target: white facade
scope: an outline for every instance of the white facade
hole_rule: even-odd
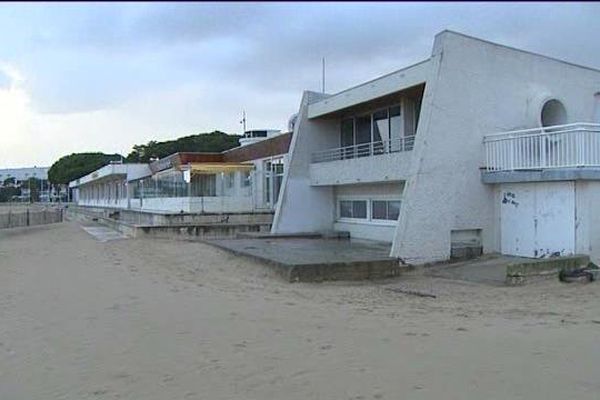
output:
[[[175,166],[168,162],[166,168],[153,173],[148,164],[109,164],[69,184],[73,192],[73,199],[79,206],[135,210],[162,213],[232,213],[239,212],[272,211],[277,202],[288,154],[284,153],[255,159],[244,163],[204,162]]]
[[[540,174],[526,180],[510,171],[490,170],[484,140],[488,134],[543,127],[542,135],[553,134],[548,126],[576,123],[593,123],[599,114],[600,71],[495,44],[445,30],[436,36],[430,59],[334,95],[306,92],[302,99],[290,149],[290,160],[272,232],[296,232],[346,229],[353,236],[391,242],[390,255],[416,264],[449,259],[453,245],[466,239],[479,243],[485,252],[520,253],[507,244],[516,239],[515,226],[509,218],[541,224],[543,231],[524,239],[530,257],[583,252],[597,258],[598,236],[591,204],[600,201],[594,151],[600,156],[600,140],[583,124],[560,134],[560,143],[544,138],[541,147],[521,144],[529,134],[523,134],[504,150],[512,154],[510,160],[543,160],[544,164],[533,165]],[[356,202],[359,230],[339,217],[339,201],[343,192],[346,199],[359,201],[361,196],[377,196],[383,184],[390,185],[399,196],[401,207],[390,236],[389,226],[379,226],[370,219],[373,210],[362,213],[363,204]],[[530,199],[529,211],[519,217],[504,211],[497,198],[510,189]],[[561,175],[561,170],[567,167],[570,154],[574,154],[576,173]],[[343,132],[347,117],[353,117],[353,141]],[[368,193],[352,193],[353,186],[364,185]],[[554,217],[541,221],[536,216],[554,212]],[[399,113],[391,108],[400,105],[401,118],[394,122]],[[557,207],[569,208],[568,212],[558,213]],[[555,237],[557,226],[561,227],[561,236]],[[544,171],[550,168],[553,176],[549,178]],[[506,186],[510,183],[522,185],[517,188]],[[369,139],[368,115],[371,119]],[[549,180],[563,182],[550,185]]]
[[[9,178],[14,178],[17,184],[28,179],[33,178],[44,180],[48,180],[48,167],[33,167],[29,168],[14,168],[0,169],[0,186],[2,186],[5,180]]]
[[[73,201],[79,205],[84,206],[110,208],[130,208],[132,195],[128,182],[151,174],[147,164],[123,164],[111,163],[93,172],[74,181],[70,182],[69,186],[73,192]]]

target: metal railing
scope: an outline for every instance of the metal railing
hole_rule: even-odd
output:
[[[339,160],[350,159],[400,152],[411,151],[414,146],[415,136],[407,136],[397,139],[365,143],[349,146],[319,151],[312,154],[311,163],[319,163]]]
[[[561,168],[589,166],[600,166],[600,124],[586,123],[571,123],[573,124],[560,125],[499,133],[485,136],[483,141],[486,158],[486,170],[490,172],[532,169]]]

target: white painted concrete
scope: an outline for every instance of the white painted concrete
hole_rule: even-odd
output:
[[[311,92],[305,92],[302,99],[290,146],[289,159],[289,166],[285,172],[279,201],[276,210],[271,231],[280,233],[310,231],[329,230],[333,229],[333,224],[335,208],[333,202],[333,190],[329,187],[311,187],[309,167],[312,153],[318,150],[339,146],[339,138],[337,134],[339,126],[338,121],[326,120],[308,120],[308,105],[325,97],[327,95]]]
[[[395,153],[383,154],[370,157],[365,157],[310,164],[310,179],[311,185],[316,186],[378,182],[407,180],[410,166],[412,152],[409,151]]]
[[[539,258],[571,255],[575,253],[575,186],[573,182],[543,182],[535,183],[500,184],[501,197],[499,203],[501,219],[501,252],[505,254]]]
[[[371,101],[378,98],[415,86],[425,81],[428,77],[430,73],[429,60],[425,60],[417,64],[410,66],[341,92],[309,105],[308,114],[309,118],[315,118],[359,104]]]
[[[273,232],[295,232],[331,228],[335,215],[335,197],[332,190],[336,183],[348,183],[364,179],[384,181],[385,173],[377,174],[377,157],[369,157],[352,164],[310,167],[310,154],[316,151],[339,146],[339,121],[343,110],[402,90],[410,85],[426,83],[414,147],[409,161],[399,160],[390,164],[396,178],[406,179],[401,210],[390,254],[415,264],[448,259],[450,255],[452,231],[470,230],[480,232],[484,252],[500,252],[500,211],[496,206],[499,194],[494,185],[482,184],[480,168],[484,166],[483,136],[490,133],[538,127],[541,122],[541,110],[546,101],[556,98],[565,106],[567,122],[589,122],[597,108],[596,93],[600,92],[600,71],[495,44],[445,30],[436,36],[430,59],[420,65],[398,72],[331,96],[313,93],[304,93],[290,151],[290,166],[284,179],[283,199],[277,208]],[[581,227],[581,234],[589,238],[591,249],[594,233]],[[589,189],[588,198],[596,198],[596,189]],[[591,221],[591,208],[582,220]],[[576,198],[584,203],[590,200]]]
[[[443,32],[436,37],[431,62],[431,75],[427,82],[415,146],[411,174],[407,184],[399,224],[391,254],[416,263],[447,259],[450,251],[450,231],[454,229],[481,229],[484,252],[499,251],[498,228],[493,207],[495,197],[493,187],[482,184],[479,169],[483,164],[482,137],[487,133],[539,126],[541,107],[548,98],[557,98],[565,105],[569,121],[588,121],[593,112],[593,96],[600,84],[600,72],[591,69],[580,67],[468,37],[450,32]]]
[[[207,212],[211,213],[244,212],[251,212],[255,210],[252,196],[239,197],[213,196],[215,197],[171,197],[143,198],[141,209],[143,211],[170,212]],[[133,209],[140,203],[132,204]]]

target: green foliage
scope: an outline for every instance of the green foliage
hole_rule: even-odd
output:
[[[51,183],[56,184],[67,184],[71,181],[75,180],[92,172],[113,161],[121,160],[122,156],[118,154],[112,154],[110,155],[98,152],[96,153],[75,153],[61,158],[52,165],[48,172],[48,178]]]
[[[15,185],[16,181],[15,177],[7,177],[3,182],[3,186]]]
[[[151,141],[146,144],[133,146],[133,150],[129,154],[126,159],[127,162],[137,162],[146,163],[155,158],[162,158],[177,152],[221,152],[239,146],[239,135],[231,135],[218,131],[214,132],[194,135],[183,137],[173,140],[161,142]]]
[[[151,159],[162,158],[177,152],[221,152],[239,146],[239,140],[240,136],[227,134],[219,131],[194,135],[179,138],[174,140],[160,142],[151,141],[146,144],[134,145],[132,150],[124,161],[130,163],[148,163]],[[123,158],[118,154],[107,155],[96,151],[96,153],[75,153],[61,158],[52,165],[48,172],[48,179],[53,184],[67,184],[98,169],[112,161],[120,160]]]
[[[0,202],[6,202],[11,201],[14,196],[18,196],[22,193],[20,188],[12,187],[1,187],[0,190]]]
[[[30,194],[29,198],[31,202],[39,202],[40,198],[41,184],[41,180],[34,177],[31,177],[26,181],[21,184],[21,188],[26,188],[30,190]]]

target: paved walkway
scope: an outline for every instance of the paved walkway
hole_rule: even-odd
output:
[[[431,267],[426,273],[426,275],[449,279],[467,281],[501,286],[505,284],[506,278],[506,268],[509,264],[522,261],[530,261],[530,259],[500,255],[492,255],[473,260],[466,261],[453,264],[445,264],[438,266]]]
[[[119,232],[103,226],[99,225],[90,226],[86,226],[82,225],[81,228],[96,239],[101,242],[106,242],[112,240],[117,240],[126,239],[128,237]]]

